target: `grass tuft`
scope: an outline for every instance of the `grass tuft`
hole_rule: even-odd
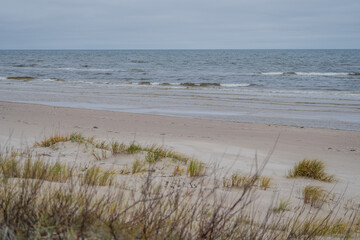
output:
[[[85,139],[85,141],[93,145],[95,145],[95,137],[93,136],[91,137],[89,137]]]
[[[49,166],[49,171],[47,175],[47,179],[45,180],[56,182],[65,182],[69,179],[74,175],[74,169],[66,165],[59,162],[57,162],[54,164]]]
[[[111,145],[111,150],[113,154],[115,154],[124,153],[126,149],[126,145],[122,143],[120,144],[117,142],[112,142]]]
[[[73,176],[73,169],[66,165],[59,162],[54,163],[50,163],[43,160],[39,158],[33,159],[31,155],[27,157],[23,163],[11,157],[3,158],[0,157],[0,173],[5,179],[12,178],[16,178],[33,179],[44,180],[54,182],[65,182]]]
[[[310,204],[311,206],[320,208],[325,202],[325,196],[327,195],[327,191],[321,187],[319,186],[314,186],[308,185],[310,186],[306,186],[303,191],[304,203],[306,204]]]
[[[218,188],[218,184],[207,184],[211,177],[191,179],[190,186],[184,182],[185,178],[173,178],[174,182],[159,172],[147,171],[147,176],[135,177],[136,183],[134,187],[125,181],[121,185],[118,181],[122,179],[131,180],[131,176],[114,177],[119,171],[101,169],[98,165],[91,165],[83,174],[81,168],[70,168],[66,165],[44,161],[36,155],[32,156],[30,152],[14,151],[12,149],[0,148],[0,239],[169,239],[271,239],[275,240],[286,239],[346,239],[358,237],[360,220],[357,207],[349,213],[338,215],[336,206],[331,209],[324,208],[319,211],[312,211],[304,214],[305,204],[301,203],[293,207],[291,212],[281,213],[288,210],[288,202],[280,201],[279,207],[266,209],[258,214],[256,202],[258,196],[254,189],[261,185],[258,174],[243,176],[237,173],[223,183],[227,186],[242,186],[241,191],[234,191],[227,193]],[[200,175],[204,173],[204,164],[196,160],[188,160],[188,174]],[[146,161],[135,160],[131,170],[124,166],[123,174],[141,172],[144,168]],[[174,171],[174,175],[184,170],[179,166],[186,166],[179,162]],[[218,182],[214,174],[214,183]],[[315,197],[306,197],[312,201]],[[308,188],[307,193],[311,192]]]
[[[148,149],[146,148],[143,150],[148,151],[147,155],[145,156],[145,160],[150,163],[154,163],[161,160],[162,159],[168,156],[168,151],[166,149],[159,147],[152,146],[152,147]]]
[[[110,150],[110,146],[105,142],[107,141],[102,141],[100,142],[95,144],[95,147],[99,149],[108,150]]]
[[[239,174],[233,174],[231,177],[231,187],[241,187],[246,184],[245,183],[247,178],[247,177],[244,176]]]
[[[243,175],[239,173],[235,173],[233,174],[232,174],[230,179],[229,179],[225,177],[223,179],[223,186],[227,188],[247,188],[256,186],[256,184],[259,179],[257,175],[252,176],[248,175]],[[263,179],[263,183],[260,182],[260,187],[266,190],[269,186],[270,187],[271,178],[266,177],[262,177]],[[270,178],[270,182],[268,182],[269,180]]]
[[[203,176],[205,173],[204,165],[203,162],[199,161],[195,159],[191,159],[189,163],[187,169],[187,173],[188,173],[190,177],[194,177]]]
[[[21,167],[19,163],[15,158],[10,156],[11,157],[0,157],[0,167],[1,165],[0,171],[1,175],[5,178],[20,177],[21,175]]]
[[[132,143],[126,148],[125,152],[129,154],[133,154],[139,152],[143,150],[141,146],[136,144],[134,142]]]
[[[334,175],[330,175],[325,172],[325,164],[321,161],[316,159],[312,160],[308,159],[305,159],[296,164],[294,168],[288,172],[288,176],[289,178],[298,177],[304,177],[313,179],[326,182],[331,182],[335,181],[335,179]]]
[[[144,169],[144,164],[145,166],[144,162],[138,159],[135,159],[134,163],[133,161],[132,170],[132,174],[135,174],[143,171]]]
[[[181,176],[185,171],[185,169],[181,168],[179,163],[174,169],[173,174],[173,176]]]
[[[86,140],[82,135],[81,133],[78,133],[74,132],[76,133],[71,133],[69,139],[72,142],[80,143],[84,143]]]
[[[279,206],[274,208],[273,207],[273,212],[276,213],[284,212],[285,211],[289,211],[290,209],[290,202],[286,200],[280,200]]]
[[[58,133],[53,135],[54,136],[46,137],[41,141],[39,142],[35,142],[34,147],[51,147],[60,142],[67,142],[69,141],[79,143],[83,143],[87,140],[81,135],[83,134],[75,132],[68,135],[69,134],[62,135]]]
[[[40,142],[35,142],[34,147],[51,147],[57,143],[61,142],[65,142],[69,141],[69,137],[68,135],[64,135],[56,134],[47,138],[45,138]]]
[[[252,183],[253,180],[252,177],[248,176],[246,176],[239,174],[233,174],[231,177],[231,187],[243,187],[247,186]]]
[[[38,159],[34,160],[30,159],[27,159],[23,167],[22,178],[31,179],[40,179],[48,181],[57,182],[65,182],[73,176],[73,169],[70,168],[66,165],[59,162],[57,162],[54,164],[43,161],[45,160]]]
[[[112,170],[103,170],[99,167],[98,166],[94,166],[90,168],[89,168],[83,176],[82,179],[82,184],[84,184],[94,186],[111,186],[113,182],[115,176],[115,172]]]
[[[327,220],[325,221],[321,219],[315,219],[311,220],[307,220],[303,223],[302,224],[301,230],[304,235],[314,233],[318,236],[332,236],[331,240],[332,239],[345,239],[349,239],[353,233],[358,232],[359,232],[360,229],[356,229],[356,226],[355,226],[350,222],[343,219],[332,220]]]
[[[270,177],[263,176],[259,178],[260,184],[260,188],[264,189],[262,190],[267,190],[269,187],[270,189],[270,187],[272,183],[272,178]]]

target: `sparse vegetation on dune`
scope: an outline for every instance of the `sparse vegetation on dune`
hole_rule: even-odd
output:
[[[132,174],[134,174],[142,172],[144,169],[145,163],[142,161],[136,158],[134,162],[133,161],[132,170]]]
[[[95,186],[111,186],[113,183],[114,178],[115,174],[114,170],[103,170],[99,167],[97,166],[93,166],[88,169],[82,176],[81,180],[82,184],[85,184]]]
[[[315,186],[309,185],[310,186],[306,186],[303,191],[304,203],[309,204],[312,206],[317,207],[321,207],[326,201],[325,197],[326,197],[328,193],[327,192],[325,189],[319,186]]]
[[[126,146],[126,145],[121,143],[120,145],[119,143],[115,141],[116,142],[112,142],[111,145],[111,150],[113,154],[117,154],[125,152]]]
[[[252,181],[251,177],[239,174],[233,174],[231,177],[231,187],[244,187],[250,184]]]
[[[95,137],[90,137],[86,138],[80,133],[75,133],[60,135],[62,134],[55,134],[49,137],[45,137],[41,142],[35,142],[34,147],[52,147],[56,144],[60,142],[69,142],[69,141],[87,145],[90,144],[93,148],[91,155],[97,160],[103,160],[106,156],[106,151],[109,151],[113,154],[134,154],[142,152],[146,152],[146,156],[145,160],[150,163],[154,163],[161,160],[165,158],[169,158],[176,162],[180,162],[186,164],[193,159],[183,154],[172,151],[163,147],[160,147],[155,145],[144,147],[140,145],[135,142],[131,142],[129,145],[115,141],[109,143],[106,141],[96,141]],[[100,149],[105,151],[100,152],[98,151],[94,151],[94,149]]]
[[[88,141],[91,139],[85,139],[81,134],[81,133],[74,132],[74,133],[62,135],[58,133],[55,134],[49,137],[45,137],[42,141],[38,142],[35,142],[34,147],[51,147],[56,144],[60,142],[66,142],[70,141],[72,142],[83,143]]]
[[[52,163],[44,161],[39,157],[34,158],[30,153],[29,154],[20,161],[20,160],[11,156],[7,157],[0,157],[0,162],[1,166],[0,171],[1,176],[5,178],[15,178],[34,179],[38,179],[47,181],[60,182],[65,182],[73,176],[73,168],[59,162]]]
[[[187,173],[188,173],[190,177],[196,177],[203,176],[205,174],[204,163],[195,159],[193,159],[189,161],[187,169]]]
[[[165,149],[160,147],[152,146],[153,147],[143,149],[147,151],[147,154],[145,158],[147,162],[152,163],[154,163],[161,160],[162,159],[167,157],[168,153],[169,152]]]
[[[81,133],[75,132],[73,133],[71,133],[69,139],[72,142],[83,143],[87,141],[88,140],[84,138]]]
[[[143,150],[141,146],[134,143],[131,143],[125,150],[125,152],[129,154],[133,154],[139,152]]]
[[[61,142],[65,142],[69,141],[69,136],[67,135],[54,134],[53,136],[46,138],[39,142],[35,142],[34,146],[37,147],[50,147],[56,144],[57,143]]]
[[[257,187],[256,186],[260,187],[260,189],[266,190],[271,187],[272,182],[272,178],[264,176],[248,175],[244,175],[239,173],[235,173],[231,175],[231,179],[225,178],[223,178],[223,186],[229,188],[242,188],[246,187],[250,185],[253,187]]]
[[[103,146],[108,146],[108,150],[98,149],[116,154],[133,154],[141,151],[146,155],[136,154],[131,166],[123,165],[118,170],[100,167],[96,161],[85,168],[68,166],[59,162],[49,162],[28,151],[1,150],[0,155],[0,239],[255,239],[318,239],[359,237],[359,215],[354,209],[353,213],[340,218],[334,215],[333,209],[320,215],[318,211],[314,213],[304,210],[311,207],[307,204],[317,200],[312,195],[301,205],[289,207],[289,201],[281,201],[276,209],[271,206],[262,214],[254,210],[255,190],[261,188],[265,190],[271,186],[272,178],[259,176],[260,170],[252,175],[233,174],[231,178],[223,181],[225,188],[207,184],[213,177],[206,176],[204,163],[160,147],[143,147],[134,143],[123,145],[113,142],[109,145],[104,142]],[[168,161],[170,174],[166,181],[162,181],[163,177],[146,170],[146,166],[156,167],[158,161]],[[129,174],[121,177],[137,179],[136,189],[122,187],[117,181],[116,174]],[[96,147],[96,143],[79,135],[73,137],[74,141]],[[179,179],[185,179],[191,184],[180,188]],[[139,156],[144,157],[140,161]],[[219,181],[213,179],[214,183]]]
[[[108,144],[107,145],[106,141],[102,141],[95,144],[95,146],[96,148],[106,150],[110,150],[110,148]]]
[[[280,200],[278,207],[274,207],[273,210],[274,213],[278,213],[286,211],[289,211],[290,209],[290,202],[287,200],[282,200],[284,199]]]
[[[292,178],[293,177],[303,177],[326,182],[331,182],[335,181],[335,177],[334,175],[330,175],[325,172],[325,166],[324,162],[321,161],[316,159],[312,160],[308,159],[305,159],[297,163],[293,169],[289,171],[288,176],[288,177]]]
[[[265,190],[267,190],[269,187],[270,189],[270,187],[272,183],[272,178],[264,176],[262,176],[259,178],[260,186],[261,188]]]
[[[179,165],[181,164],[176,165],[176,166],[173,171],[173,176],[178,176],[182,175],[185,171],[186,170]]]
[[[340,218],[336,220],[329,220],[321,218],[315,218],[317,219],[308,220],[303,223],[301,228],[305,235],[310,235],[314,232],[317,232],[316,237],[322,239],[318,236],[328,236],[327,240],[328,239],[358,239],[358,235],[360,232],[360,228],[350,221]],[[354,234],[356,234],[356,237],[350,237]]]

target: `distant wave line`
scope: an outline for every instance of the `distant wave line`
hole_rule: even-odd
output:
[[[352,72],[348,73],[344,72],[260,72],[260,74],[265,75],[293,75],[312,76],[344,76],[348,75],[353,76],[360,76],[360,73],[358,72]]]
[[[217,83],[209,82],[195,83],[191,82],[173,83],[168,83],[152,82],[145,81],[141,82],[135,82],[131,84],[141,85],[145,85],[162,86],[166,87],[167,86],[172,86],[191,87],[223,87],[230,88],[243,87],[258,86],[262,86],[257,84],[243,83]]]
[[[28,64],[30,65],[22,64],[17,64],[12,67],[31,68],[47,68],[56,70],[75,71],[106,72],[137,72],[141,73],[150,71],[149,69],[135,68],[126,69],[114,68],[92,68],[88,65],[84,65],[77,68],[75,67],[69,67],[43,66],[35,64]],[[235,74],[242,75],[249,75],[247,76],[256,75],[289,75],[312,76],[360,76],[360,72],[307,72],[285,71],[280,71],[278,72],[240,72]]]

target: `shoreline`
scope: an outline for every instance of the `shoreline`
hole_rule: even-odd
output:
[[[209,121],[227,122],[243,124],[259,125],[259,126],[263,125],[279,127],[287,127],[300,128],[315,129],[332,130],[339,131],[360,132],[360,130],[346,129],[336,128],[322,127],[302,126],[287,124],[264,123],[241,121],[230,120],[216,119],[196,117],[188,116],[181,116],[166,114],[143,113],[136,112],[120,111],[108,109],[100,109],[88,107],[66,106],[61,105],[41,103],[21,101],[4,101],[0,100],[0,103],[10,103],[19,104],[36,105],[43,106],[60,108],[79,109],[87,110],[92,111],[98,111],[118,113],[127,114],[133,114],[141,116],[141,115],[150,116],[154,116],[167,117],[172,118],[187,119],[192,120],[190,119]]]

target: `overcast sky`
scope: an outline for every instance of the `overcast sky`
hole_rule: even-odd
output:
[[[290,48],[360,48],[360,0],[0,0],[0,49],[217,49]]]

